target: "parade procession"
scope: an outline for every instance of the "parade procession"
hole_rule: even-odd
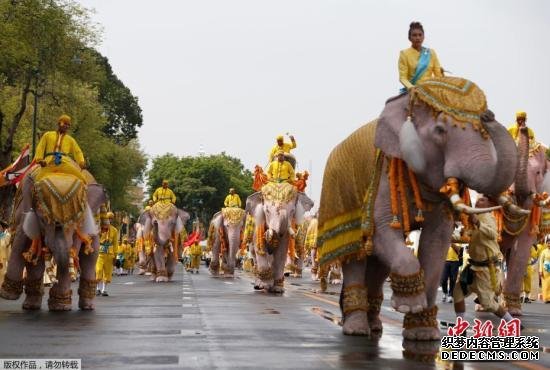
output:
[[[542,0],[447,3],[426,0],[418,2],[252,2],[247,0],[178,2],[69,0],[0,1],[0,369],[550,369],[550,134],[544,112],[550,98],[546,34],[550,34],[550,4]]]

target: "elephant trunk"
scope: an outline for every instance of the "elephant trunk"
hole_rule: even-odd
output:
[[[519,163],[514,186],[515,193],[518,198],[518,204],[522,204],[525,199],[529,196],[530,192],[528,182],[528,175],[527,175],[529,155],[529,139],[527,127],[523,128],[523,126],[519,131],[519,140],[518,151]]]
[[[494,120],[492,113],[490,119],[484,122],[484,126],[489,133],[495,149],[497,162],[495,171],[491,181],[483,188],[476,190],[489,196],[496,197],[503,192],[508,189],[515,179],[518,165],[518,159],[516,146],[512,138],[506,129],[499,123]]]
[[[53,243],[48,245],[56,262],[58,275],[64,274],[68,273],[69,269],[69,256],[70,248],[72,244],[72,238],[69,240],[62,226],[56,226],[55,229],[53,239]]]
[[[153,225],[153,236],[155,243],[159,246],[163,246],[164,243],[160,240],[158,222],[154,222]]]

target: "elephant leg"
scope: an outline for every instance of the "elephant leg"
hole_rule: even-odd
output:
[[[209,268],[210,273],[214,276],[218,276],[219,275],[220,265],[220,244],[217,236],[215,241],[214,239],[214,241],[212,247],[212,257]]]
[[[367,267],[365,258],[342,263],[343,275],[344,280],[342,289],[340,295],[340,307],[342,312],[343,322],[342,330],[345,335],[355,335],[366,336],[370,335],[370,330],[367,315],[368,308],[367,297],[367,288],[365,284],[366,270]]]
[[[31,242],[24,233],[21,227],[19,227],[16,232],[11,248],[12,248],[8,263],[8,265],[4,280],[0,289],[0,297],[9,300],[17,300],[23,292],[23,271],[25,267],[25,262],[22,253],[28,250],[31,244]]]
[[[87,255],[83,252],[84,247],[81,247],[79,256],[81,272],[78,291],[79,297],[78,307],[82,310],[92,310],[95,308],[94,301],[97,283],[95,267],[98,256],[99,242],[98,236],[94,236],[92,239],[92,244],[94,248],[94,252]]]
[[[514,316],[522,316],[522,310],[520,298],[522,287],[523,278],[526,272],[528,262],[530,255],[530,249],[532,245],[536,240],[533,236],[529,235],[529,224],[519,236],[516,243],[513,242],[507,263],[507,273],[503,288],[504,301],[509,313]]]
[[[285,265],[288,253],[288,235],[287,235],[280,239],[278,248],[277,246],[273,254],[272,270],[273,272],[273,286],[269,290],[274,293],[284,293],[284,287]]]
[[[174,253],[169,253],[167,258],[166,267],[168,280],[171,281],[173,277],[175,271],[176,263],[177,263]]]
[[[43,281],[45,266],[43,258],[40,258],[36,265],[30,264],[26,264],[26,270],[27,272],[24,285],[25,285],[25,292],[26,296],[22,306],[23,310],[40,310],[41,308],[43,293],[44,295]]]
[[[426,293],[428,307],[420,312],[410,312],[405,315],[403,335],[405,339],[412,340],[440,340],[440,332],[439,325],[436,318],[437,312],[436,300],[442,272],[445,264],[445,260],[451,241],[451,237],[454,226],[453,219],[442,210],[441,212],[435,212],[431,213],[426,217],[422,231],[418,252],[418,258],[423,269],[424,273],[424,282]]]
[[[273,256],[268,254],[265,248],[259,248],[255,245],[256,265],[256,279],[254,285],[254,289],[259,290],[264,289],[268,289],[273,286],[273,271],[271,266],[272,264]]]
[[[164,252],[164,248],[162,247],[157,247],[153,254],[154,262],[156,268],[155,281],[158,282],[167,282],[168,280]]]
[[[377,256],[371,256],[367,258],[367,268],[365,278],[365,282],[367,286],[367,295],[368,307],[367,316],[369,325],[371,332],[381,332],[383,328],[380,316],[381,305],[383,301],[383,286],[386,279],[390,273],[389,267],[383,263]]]
[[[68,268],[62,270],[58,265],[57,273],[57,277],[58,281],[53,285],[49,292],[48,306],[50,311],[70,311],[72,308],[72,299],[71,280]]]
[[[138,253],[138,264],[137,262],[138,268],[138,275],[144,275],[146,271],[146,264],[147,264],[146,260],[147,260],[144,250],[140,250]]]

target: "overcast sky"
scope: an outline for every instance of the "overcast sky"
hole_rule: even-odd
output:
[[[408,25],[413,20],[422,22],[426,32],[425,45],[436,50],[443,67],[455,75],[475,81],[486,93],[489,105],[501,123],[507,125],[514,121],[514,112],[519,109],[528,111],[528,122],[541,142],[550,143],[548,113],[544,113],[550,104],[550,0],[460,1],[331,0],[81,0],[82,5],[96,10],[93,20],[103,26],[103,40],[99,50],[108,57],[115,72],[139,99],[145,122],[138,135],[144,150],[152,157],[169,152],[179,156],[197,154],[202,146],[207,154],[225,152],[241,159],[250,170],[256,163],[265,165],[268,152],[278,134],[293,133],[299,146],[294,152],[299,162],[299,170],[312,170],[308,193],[317,202],[320,195],[322,174],[329,151],[359,126],[373,119],[380,113],[387,98],[396,94],[399,88],[397,67],[398,51],[411,46],[407,39]]]

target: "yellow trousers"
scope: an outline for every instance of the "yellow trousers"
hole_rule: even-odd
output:
[[[200,255],[191,255],[191,259],[190,268],[197,269],[199,269],[200,263]]]
[[[468,285],[467,294],[464,294],[460,284],[456,284],[453,294],[453,298],[455,302],[461,302],[472,293],[476,294],[480,303],[486,311],[495,312],[499,309],[500,305],[495,300],[495,292],[492,285],[489,268],[485,267],[480,267],[473,271],[474,275],[472,284]],[[495,267],[497,290],[502,285],[502,279],[500,267]]]
[[[550,273],[545,271],[543,271],[542,288],[543,301],[546,302],[550,302]]]
[[[96,264],[96,278],[98,281],[102,281],[106,283],[110,283],[112,279],[113,263],[113,257],[107,254],[99,254]]]

